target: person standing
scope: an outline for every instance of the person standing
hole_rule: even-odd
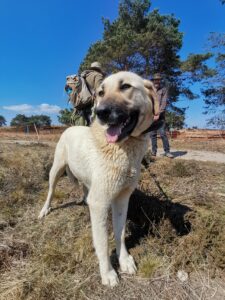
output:
[[[156,89],[159,100],[159,114],[154,116],[154,121],[157,122],[160,118],[161,122],[161,125],[158,131],[152,131],[150,135],[151,139],[152,147],[152,156],[156,156],[157,154],[157,132],[159,132],[163,143],[163,146],[165,153],[164,155],[169,158],[174,158],[174,157],[170,152],[170,147],[168,138],[166,132],[165,112],[167,104],[168,94],[168,90],[167,88],[162,86],[161,75],[160,73],[156,73],[153,77],[153,83]]]
[[[65,89],[70,98],[70,102],[74,107],[74,109],[71,120],[74,125],[89,126],[91,123],[94,112],[95,100],[95,96],[96,90],[100,85],[105,77],[105,73],[103,72],[101,64],[98,62],[93,62],[89,68],[85,70],[79,75],[71,75],[67,76],[67,81]],[[78,106],[77,100],[79,100],[79,104]]]
[[[105,77],[105,73],[103,72],[102,67],[100,63],[96,61],[92,63],[89,69],[82,72],[82,76],[85,78],[87,85],[93,96],[93,99],[95,99],[95,94],[97,89],[100,85]],[[92,120],[94,113],[95,102],[92,103],[92,104],[87,107],[83,110],[83,117],[86,121],[88,127],[89,126]]]

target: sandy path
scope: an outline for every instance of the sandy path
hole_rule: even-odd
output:
[[[171,153],[175,156],[175,159],[193,160],[202,161],[213,162],[220,163],[224,163],[225,165],[225,155],[224,153],[208,151],[201,150],[185,150],[171,149]],[[159,149],[158,154],[160,156],[164,154],[163,149]]]

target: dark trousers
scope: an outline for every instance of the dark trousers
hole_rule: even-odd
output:
[[[163,143],[163,147],[165,152],[166,153],[170,152],[170,148],[168,138],[166,132],[166,127],[165,118],[163,118],[162,126],[157,130],[159,131],[152,131],[150,134],[152,146],[152,153],[156,154],[157,152],[157,132],[159,132]]]
[[[91,122],[92,110],[92,105],[87,107],[86,107],[82,109],[78,110],[75,111],[75,116],[73,116],[73,120],[72,120],[73,125],[82,126],[90,126]]]
[[[82,115],[86,123],[86,126],[90,126],[91,122],[91,118],[92,112],[91,107],[88,107],[88,108],[82,111]]]

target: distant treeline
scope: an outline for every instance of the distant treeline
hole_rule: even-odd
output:
[[[10,125],[11,126],[22,127],[32,125],[34,125],[38,128],[45,126],[50,126],[52,121],[50,117],[46,115],[40,114],[42,115],[33,115],[29,117],[28,117],[23,114],[18,114],[11,120]]]

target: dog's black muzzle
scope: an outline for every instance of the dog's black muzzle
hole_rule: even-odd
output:
[[[129,116],[125,109],[121,108],[121,107],[114,104],[100,104],[96,109],[96,114],[99,120],[103,123],[105,123],[111,125],[115,125],[120,124],[124,122],[128,119]]]

